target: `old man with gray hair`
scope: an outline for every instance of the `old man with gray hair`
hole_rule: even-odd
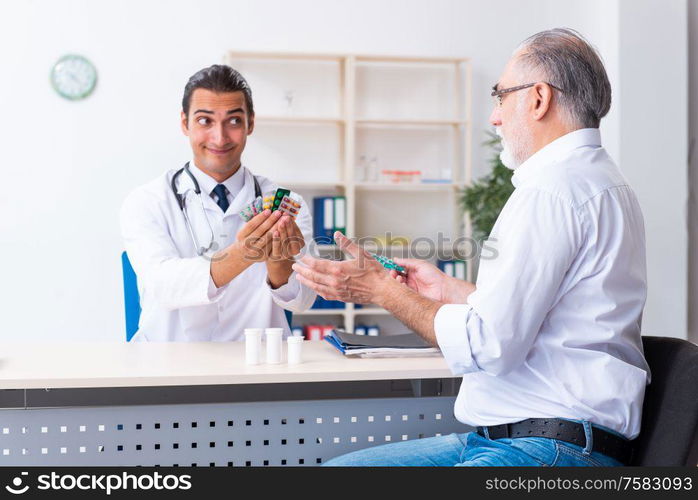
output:
[[[532,35],[517,48],[491,92],[495,102],[490,121],[503,140],[502,162],[514,171],[512,179],[515,189],[493,228],[488,244],[498,249],[496,258],[481,261],[476,284],[448,277],[428,262],[412,259],[395,259],[407,269],[407,277],[387,273],[362,249],[341,235],[335,235],[338,244],[356,259],[338,262],[305,257],[293,266],[301,281],[328,299],[378,304],[441,350],[453,374],[463,376],[454,411],[458,420],[477,429],[473,432],[405,441],[356,451],[329,461],[327,465],[398,466],[614,466],[630,464],[633,439],[639,434],[644,391],[651,375],[641,347],[641,317],[646,298],[645,241],[643,219],[635,193],[602,145],[599,124],[611,106],[611,88],[602,61],[593,47],[577,32],[567,29],[555,29]]]

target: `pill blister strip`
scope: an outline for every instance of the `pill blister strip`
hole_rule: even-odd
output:
[[[255,216],[265,210],[269,209],[273,211],[278,210],[292,217],[297,217],[301,207],[301,198],[298,194],[286,189],[281,188],[265,193],[246,206],[239,212],[239,216],[246,222],[250,220]]]
[[[384,268],[397,271],[401,273],[405,273],[404,267],[400,266],[390,259],[386,257],[374,254],[373,256]]]

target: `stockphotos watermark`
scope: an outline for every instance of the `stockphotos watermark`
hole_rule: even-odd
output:
[[[132,474],[125,472],[118,474],[82,474],[78,475],[68,474],[61,474],[54,472],[37,476],[35,486],[29,486],[28,481],[28,472],[21,472],[19,476],[14,477],[9,485],[5,486],[6,491],[15,495],[20,495],[32,490],[54,491],[61,490],[104,491],[109,496],[113,491],[128,490],[140,491],[155,490],[188,490],[192,487],[190,474],[174,475],[170,474],[164,475],[157,472],[146,474]]]
[[[439,258],[445,260],[492,260],[498,257],[497,239],[493,237],[482,240],[464,236],[453,239],[439,232],[435,238],[419,237],[412,240],[395,236],[387,231],[384,235],[356,238],[351,238],[352,242],[370,253],[383,254],[389,251],[402,253],[401,257],[428,260]],[[236,243],[244,249],[243,258],[254,262],[284,260],[292,253],[291,248],[294,245],[302,251],[296,256],[309,255],[316,258],[323,258],[328,247],[335,246],[333,241],[327,237],[317,240],[308,241],[302,237],[294,236],[283,238],[274,236],[269,239],[261,237],[251,237]],[[223,245],[214,240],[209,248],[201,257],[210,261],[219,261],[225,259],[228,255]],[[273,255],[273,242],[278,242],[278,256]],[[222,234],[219,239],[226,242],[228,235]]]

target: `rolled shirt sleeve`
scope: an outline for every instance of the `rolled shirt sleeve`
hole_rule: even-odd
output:
[[[434,321],[434,327],[438,344],[451,371],[455,374],[463,374],[479,370],[474,359],[469,342],[465,341],[466,337],[466,328],[469,316],[472,312],[472,307],[467,304],[444,304],[437,312]]]
[[[434,325],[437,341],[451,370],[456,375],[480,371],[496,375],[509,372],[524,362],[547,315],[552,307],[559,288],[581,246],[583,235],[583,225],[579,215],[571,203],[560,197],[542,190],[528,188],[515,190],[499,217],[490,237],[483,246],[476,291],[469,296],[467,304],[444,304],[435,315]]]

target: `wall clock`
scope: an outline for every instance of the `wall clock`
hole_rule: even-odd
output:
[[[58,60],[52,68],[50,77],[52,85],[58,94],[67,99],[72,100],[77,100],[84,99],[92,93],[96,85],[97,79],[97,71],[93,64],[85,57],[78,55],[66,55]]]

